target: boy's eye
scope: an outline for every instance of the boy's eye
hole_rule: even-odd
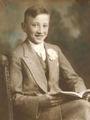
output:
[[[38,25],[36,24],[32,24],[32,26],[36,27]]]
[[[48,27],[48,25],[46,24],[44,25],[42,26],[44,27]]]

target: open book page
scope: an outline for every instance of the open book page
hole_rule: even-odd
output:
[[[57,92],[49,93],[50,94],[53,96],[57,96],[62,95],[75,97],[82,98],[87,94],[90,93],[90,89],[88,89],[79,93],[71,91],[61,91]]]
[[[86,96],[89,92],[90,95],[90,89],[85,89],[87,90],[83,91],[80,93],[82,97]]]

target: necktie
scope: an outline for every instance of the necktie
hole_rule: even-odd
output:
[[[46,53],[44,48],[40,48],[37,52],[36,50],[37,53],[42,59],[44,62],[46,59]]]

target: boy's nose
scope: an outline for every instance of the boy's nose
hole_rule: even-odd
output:
[[[38,28],[38,33],[43,33],[43,28],[41,27]]]

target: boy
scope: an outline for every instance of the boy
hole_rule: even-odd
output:
[[[77,75],[68,61],[63,54],[59,47],[45,42],[45,38],[46,38],[48,34],[50,18],[50,14],[47,10],[47,9],[37,6],[32,6],[25,11],[24,18],[24,22],[22,23],[22,27],[24,31],[27,35],[27,39],[13,52],[10,64],[10,76],[11,80],[12,96],[14,107],[14,119],[17,120],[63,120],[89,120],[90,118],[90,103],[84,100],[76,100],[69,102],[64,103],[64,99],[60,96],[56,96],[52,95],[53,92],[57,92],[61,90],[60,84],[59,82],[61,77],[60,71],[62,71],[64,79],[68,83],[70,88],[74,91],[79,92],[86,90],[86,87],[82,79]]]

